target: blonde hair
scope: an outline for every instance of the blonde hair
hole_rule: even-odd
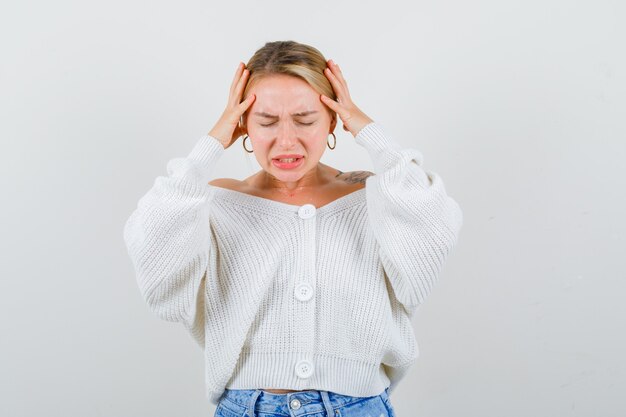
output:
[[[336,100],[336,96],[331,84],[324,74],[324,70],[327,66],[327,60],[318,49],[311,46],[293,41],[276,41],[268,42],[254,53],[246,65],[250,73],[248,81],[243,93],[242,100],[246,98],[252,86],[264,77],[276,74],[284,74],[300,78],[309,84],[313,89],[319,93]],[[336,119],[336,113],[325,105],[332,119]]]

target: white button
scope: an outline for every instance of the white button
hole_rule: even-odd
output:
[[[301,283],[297,285],[296,286],[294,292],[296,298],[301,301],[308,301],[312,297],[314,292],[312,287],[310,284],[306,283]]]
[[[313,365],[310,361],[306,360],[301,360],[296,364],[295,369],[296,374],[301,378],[309,378],[313,373]]]
[[[292,399],[290,403],[290,407],[295,410],[299,409],[301,406],[301,402],[297,399]]]
[[[316,211],[316,207],[312,204],[307,204],[302,205],[298,210],[298,213],[301,218],[306,219],[314,216]]]

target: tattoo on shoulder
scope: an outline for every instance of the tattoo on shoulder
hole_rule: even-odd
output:
[[[367,171],[356,171],[345,173],[340,171],[337,177],[341,177],[341,179],[347,183],[352,184],[360,183],[364,184],[367,177],[374,175],[374,173]]]

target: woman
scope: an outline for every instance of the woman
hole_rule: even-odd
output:
[[[260,413],[278,416],[395,416],[388,396],[419,354],[409,318],[428,295],[448,254],[456,243],[462,223],[461,207],[448,195],[437,173],[423,171],[420,151],[401,148],[385,131],[353,103],[340,68],[311,46],[287,41],[266,43],[245,66],[240,63],[232,83],[227,108],[209,133],[202,136],[186,158],[173,158],[167,165],[167,176],[159,176],[125,224],[124,237],[136,271],[139,288],[150,309],[162,319],[184,324],[205,353],[206,395],[217,407],[215,416],[255,416]],[[327,146],[334,150],[337,115],[356,143],[368,150],[376,173],[361,171],[344,173],[319,161]],[[254,154],[262,169],[244,180],[211,179],[212,170],[220,155],[244,134],[243,147]]]

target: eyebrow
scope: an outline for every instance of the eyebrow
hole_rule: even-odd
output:
[[[303,111],[305,112],[300,112],[291,114],[291,116],[298,117],[303,117],[312,114],[318,113],[318,111]],[[264,112],[255,112],[252,114],[257,115],[265,118],[269,118],[276,119],[279,117],[276,115],[272,115],[268,113]]]

